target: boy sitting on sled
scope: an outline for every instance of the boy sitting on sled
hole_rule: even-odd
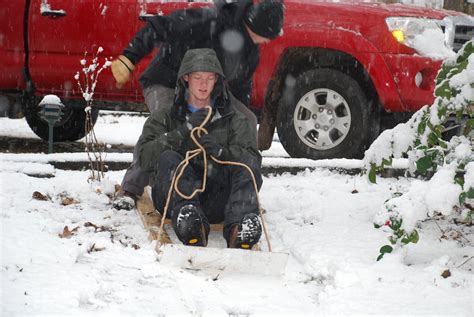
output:
[[[258,215],[259,209],[252,175],[245,167],[217,163],[212,157],[219,161],[243,163],[252,170],[258,190],[262,183],[260,168],[261,158],[256,145],[256,130],[245,116],[234,108],[238,100],[230,93],[225,84],[222,68],[214,50],[204,48],[188,50],[182,61],[178,74],[174,102],[162,108],[147,119],[137,145],[140,167],[154,175],[152,182],[152,197],[155,208],[161,212],[167,204],[167,217],[171,218],[173,228],[177,236],[185,245],[206,246],[211,223],[224,222],[223,233],[229,247],[249,249],[260,240],[262,229]],[[178,167],[186,157],[186,153],[199,148],[193,140],[192,135],[206,152],[206,161],[203,155],[194,156],[186,167]],[[177,185],[169,194],[170,186],[181,172]],[[208,133],[202,132],[196,133],[191,131],[201,125]],[[204,191],[193,195],[194,191],[202,187]]]

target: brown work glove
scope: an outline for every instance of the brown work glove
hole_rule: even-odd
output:
[[[122,55],[121,54],[118,58],[113,61],[111,65],[111,69],[114,77],[116,81],[116,87],[120,89],[125,84],[130,80],[130,76],[133,71],[135,67],[131,61],[126,57]]]

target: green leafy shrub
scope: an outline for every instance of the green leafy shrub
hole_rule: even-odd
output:
[[[414,181],[412,187],[405,193],[396,195],[385,202],[381,212],[375,218],[375,228],[388,228],[391,233],[389,239],[391,245],[402,245],[419,242],[419,233],[414,229],[417,222],[423,220],[437,212],[447,215],[455,210],[460,212],[462,217],[472,219],[474,196],[474,156],[472,134],[474,123],[473,109],[474,105],[474,44],[470,40],[458,53],[455,59],[444,61],[436,79],[435,100],[431,107],[423,107],[406,123],[400,124],[393,129],[384,131],[366,152],[364,160],[369,182],[376,183],[376,175],[392,164],[394,159],[408,157],[409,173],[432,177],[427,181]],[[460,135],[452,137],[450,141],[443,140],[443,133],[447,121],[454,118],[461,127]],[[385,254],[393,252],[393,246],[385,245],[380,250],[379,261]]]

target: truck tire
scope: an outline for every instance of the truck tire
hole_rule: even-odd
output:
[[[277,114],[277,131],[282,145],[291,157],[318,159],[345,158],[360,158],[372,140],[375,129],[379,126],[375,119],[375,113],[363,90],[356,80],[338,70],[328,69],[314,69],[301,74],[296,78],[293,89],[287,88]]]
[[[86,114],[83,107],[78,107],[68,106],[66,101],[62,117],[54,126],[53,137],[54,142],[71,141],[79,140],[85,136],[85,122]],[[47,121],[41,119],[39,111],[42,109],[37,105],[26,107],[25,110],[25,117],[28,124],[34,133],[42,139],[47,141],[49,136],[48,132],[49,128]],[[93,108],[91,111],[93,124],[95,124],[98,116],[99,110]]]

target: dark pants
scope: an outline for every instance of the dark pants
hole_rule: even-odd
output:
[[[211,166],[209,170],[205,192],[198,194],[191,200],[186,200],[173,191],[167,213],[167,218],[172,218],[174,212],[178,212],[183,205],[191,203],[201,207],[204,222],[217,223],[224,222],[224,236],[227,241],[232,225],[238,223],[246,214],[259,214],[256,194],[251,175],[247,169],[241,166],[221,165],[208,161]],[[174,171],[183,159],[182,155],[174,151],[165,151],[161,155],[155,170],[156,183],[152,186],[152,197],[156,210],[163,212]],[[191,163],[185,170],[179,182],[178,187],[183,194],[189,195],[196,189],[201,187],[203,168]],[[250,167],[254,174],[258,189],[260,189],[262,182],[260,167],[260,159],[248,155],[241,158],[239,162],[245,164]]]
[[[150,184],[150,174],[142,170],[139,165],[138,158],[138,147],[135,146],[133,154],[133,160],[131,165],[127,170],[121,185],[122,189],[137,196],[143,196],[144,188]],[[154,85],[143,90],[146,105],[151,113],[157,112],[162,107],[173,102],[174,94],[174,90],[161,85]]]

